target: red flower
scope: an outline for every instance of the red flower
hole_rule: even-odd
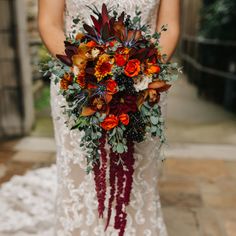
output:
[[[106,130],[110,130],[117,126],[119,122],[119,120],[117,116],[113,115],[108,115],[110,116],[107,116],[101,124],[101,127]]]
[[[73,80],[72,76],[70,74],[66,73],[66,75],[65,73],[62,79],[61,78],[60,85],[61,89],[66,90],[68,89],[68,86],[72,84]]]
[[[139,73],[141,68],[140,67],[140,61],[137,59],[131,59],[133,60],[129,60],[126,66],[124,71],[126,76],[131,77],[137,76]]]
[[[76,81],[83,89],[85,86],[85,72],[81,72],[77,77]]]
[[[88,42],[87,42],[86,46],[91,48],[96,46],[98,44],[94,41],[90,41]]]
[[[117,93],[117,94],[114,95],[113,98],[110,103],[110,113],[118,116],[124,113],[126,114],[129,112],[135,112],[138,110],[137,105],[137,97],[133,95],[130,95]]]
[[[116,54],[115,57],[115,62],[117,65],[118,66],[122,67],[123,66],[127,63],[129,56],[130,55],[120,54]]]
[[[125,125],[128,125],[129,123],[129,115],[128,114],[124,114],[124,113],[120,115],[119,118],[121,122]]]
[[[108,94],[113,94],[117,93],[118,89],[117,91],[117,88],[118,87],[117,84],[114,80],[110,79],[109,79],[105,82],[106,86],[106,90]]]

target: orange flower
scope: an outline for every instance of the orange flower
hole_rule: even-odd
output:
[[[152,63],[147,62],[149,63],[145,64],[147,65],[147,67],[145,71],[148,75],[156,73],[154,74],[156,74],[160,72],[160,67],[159,66]]]
[[[126,76],[131,77],[137,76],[139,73],[141,68],[140,67],[140,61],[137,59],[131,59],[133,60],[129,60],[126,66],[124,71]]]
[[[102,80],[105,76],[110,75],[112,71],[113,63],[112,65],[111,60],[109,56],[110,55],[104,54],[100,56],[97,63],[95,67],[95,72],[94,74],[97,78],[98,82]]]
[[[125,65],[129,58],[129,55],[121,54],[116,54],[115,57],[115,61],[118,67],[119,66],[121,67]]]
[[[128,125],[129,123],[129,115],[124,113],[120,115],[119,118],[121,122],[125,125]]]
[[[85,86],[85,72],[84,71],[79,74],[78,75],[76,81],[83,89]]]
[[[106,130],[110,130],[117,126],[119,122],[119,120],[117,116],[113,115],[108,115],[110,116],[107,116],[101,124],[101,127]]]
[[[88,42],[87,42],[86,46],[91,48],[96,46],[98,44],[94,41],[90,41]]]
[[[129,58],[129,49],[124,47],[121,47],[117,49],[115,57],[115,61],[118,66],[124,66],[127,62]]]
[[[106,82],[106,89],[108,94],[113,94],[117,93],[118,89],[117,91],[117,84],[114,80],[110,79],[109,78]]]
[[[60,84],[61,89],[66,90],[68,89],[68,86],[72,84],[73,80],[73,79],[70,74],[67,73],[63,75],[65,76],[61,79]]]

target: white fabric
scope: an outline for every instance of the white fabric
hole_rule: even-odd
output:
[[[93,173],[85,174],[86,162],[84,156],[84,151],[80,146],[81,133],[76,130],[71,131],[66,127],[65,122],[66,118],[61,112],[61,106],[66,103],[62,96],[58,95],[59,86],[51,82],[51,103],[57,147],[57,165],[49,168],[45,168],[30,172],[22,177],[15,177],[3,186],[0,193],[0,207],[1,211],[0,215],[0,235],[9,236],[27,236],[32,235],[49,236],[53,235],[60,236],[118,236],[118,232],[113,227],[115,210],[114,209],[110,224],[105,233],[104,230],[106,219],[99,219],[97,213],[97,202],[93,177]],[[159,144],[157,140],[148,139],[148,140],[135,146],[135,167],[133,187],[130,204],[127,208],[127,224],[125,236],[167,236],[166,228],[163,220],[160,201],[157,187],[158,171],[158,159],[160,156]],[[119,0],[120,10],[124,10],[132,15],[137,4],[143,12],[143,22],[147,22],[151,24],[154,30],[158,7],[158,0]],[[102,2],[93,0],[66,0],[66,29],[69,29],[72,24],[72,17],[78,15],[88,21],[88,18],[90,13],[85,5],[89,5],[96,4],[100,9]],[[56,172],[57,174],[57,197],[55,202],[54,199],[56,192]],[[106,2],[110,7],[113,1],[106,0]],[[107,200],[109,197],[109,186],[107,189]],[[54,212],[54,202],[56,207]]]

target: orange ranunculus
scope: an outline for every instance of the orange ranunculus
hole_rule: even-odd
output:
[[[106,82],[106,89],[108,94],[113,94],[117,93],[118,89],[117,91],[117,84],[114,80],[110,79],[109,78]]]
[[[119,122],[119,120],[117,116],[113,115],[108,115],[110,116],[107,116],[101,124],[101,127],[106,130],[110,130],[117,126]]]
[[[96,46],[98,44],[94,41],[90,41],[88,42],[87,42],[86,46],[91,48]]]
[[[116,65],[121,67],[124,66],[126,64],[129,58],[129,55],[127,54],[116,54],[115,57],[115,63],[118,64]]]
[[[67,90],[69,85],[71,85],[73,81],[73,79],[71,75],[67,73],[66,74],[65,73],[63,77],[60,81],[60,85],[61,89]]]
[[[140,65],[140,61],[137,59],[131,59],[131,61],[130,59],[126,65],[125,70],[124,68],[125,75],[129,77],[133,77],[138,75],[141,69]]]
[[[104,54],[100,56],[97,63],[95,67],[95,72],[94,74],[97,78],[98,82],[100,81],[106,76],[111,74],[113,65],[111,62],[111,60],[108,54]]]
[[[124,114],[124,113],[120,115],[119,118],[121,122],[125,125],[128,125],[129,123],[129,115],[128,114]]]

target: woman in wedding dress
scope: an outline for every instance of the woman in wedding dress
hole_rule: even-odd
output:
[[[64,97],[58,95],[59,87],[52,79],[51,86],[51,104],[57,148],[57,165],[50,168],[43,169],[32,172],[23,177],[18,177],[13,180],[19,191],[23,191],[21,209],[25,213],[21,214],[8,224],[0,224],[0,227],[4,228],[7,235],[74,236],[118,236],[118,231],[114,229],[114,214],[111,218],[110,224],[105,232],[106,218],[98,218],[96,194],[93,173],[85,174],[86,162],[84,150],[80,146],[81,133],[77,130],[71,130],[65,125],[66,118],[61,108],[65,103]],[[99,1],[91,0],[39,0],[39,28],[43,41],[52,55],[64,54],[64,47],[65,33],[69,35],[73,22],[73,18],[78,16],[89,23],[90,10],[86,6],[96,5],[100,10],[103,2],[109,7],[115,7],[119,4],[118,12],[124,11],[133,17],[136,5],[142,11],[142,22],[150,24],[153,31],[160,30],[161,26],[168,24],[168,31],[162,35],[161,41],[162,51],[170,58],[174,51],[178,40],[179,32],[179,0],[120,0],[116,1],[110,0]],[[157,186],[158,172],[158,162],[162,157],[157,139],[149,139],[144,142],[135,145],[135,167],[133,185],[130,203],[127,207],[127,222],[125,236],[167,236],[167,232],[163,218]],[[6,199],[10,197],[10,185],[6,185],[1,191],[9,194],[2,194],[0,198]],[[55,189],[54,181],[57,172],[57,195],[54,208],[53,194]],[[20,219],[22,223],[9,233],[12,225]],[[4,215],[10,220],[12,215],[16,214],[17,210],[10,209],[9,215]],[[16,202],[1,206],[8,211]],[[163,110],[165,100],[162,98]],[[55,218],[53,211],[55,207]]]

